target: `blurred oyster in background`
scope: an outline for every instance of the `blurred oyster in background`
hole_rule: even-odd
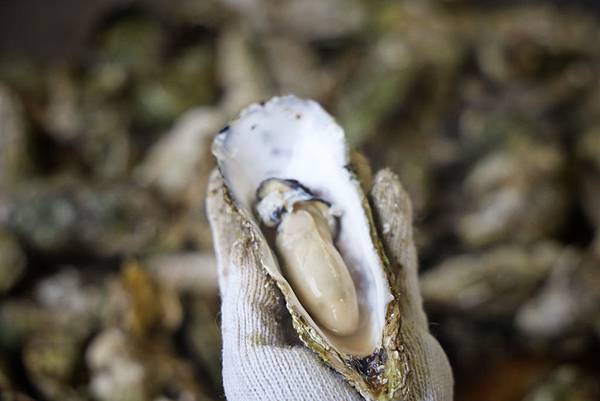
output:
[[[71,72],[64,67],[53,68],[48,78],[48,93],[50,97],[43,119],[50,135],[55,136],[57,140],[67,142],[74,139],[82,130],[81,112],[79,108],[79,92],[77,84]]]
[[[534,297],[521,307],[516,316],[516,321],[519,328],[533,345],[545,345],[550,347],[555,351],[559,351],[576,337],[583,337],[583,342],[579,347],[585,346],[585,338],[593,329],[594,322],[593,318],[600,315],[600,294],[597,289],[600,284],[600,271],[598,257],[581,255],[573,249],[567,249],[561,254],[545,284]],[[558,346],[555,341],[560,338],[562,343]]]
[[[221,344],[218,323],[215,318],[219,309],[217,298],[218,290],[216,260],[214,254],[196,253],[158,255],[147,260],[149,271],[157,282],[160,282],[162,286],[176,290],[185,301],[185,307],[189,310],[183,330],[183,340],[186,347],[197,360],[201,361],[204,370],[214,385],[220,386],[221,378],[220,362],[221,354]]]
[[[178,249],[182,243],[192,244],[204,250],[211,246],[210,232],[203,211],[203,201],[205,197],[208,174],[214,166],[213,158],[209,156],[212,136],[224,125],[224,113],[219,109],[206,107],[190,109],[179,118],[172,129],[150,148],[144,160],[140,163],[135,172],[136,180],[145,187],[149,187],[157,191],[173,210],[170,217],[171,230],[164,232],[160,241],[165,248]]]
[[[482,19],[474,23],[479,29],[475,30],[480,36],[475,38],[477,45],[477,61],[484,74],[502,84],[517,86],[522,79],[528,79],[534,82],[554,77],[553,74],[559,73],[572,62],[577,62],[593,54],[596,50],[588,47],[589,36],[597,33],[597,22],[593,16],[567,10],[559,10],[543,4],[521,7],[500,9],[493,19]]]
[[[123,268],[121,280],[123,290],[126,297],[126,304],[121,312],[122,324],[131,335],[143,338],[146,334],[162,330],[169,332],[175,331],[181,323],[182,313],[180,302],[173,290],[158,283],[150,276],[144,267],[136,262],[129,262]]]
[[[509,318],[521,304],[531,297],[550,272],[562,252],[559,246],[553,243],[538,243],[528,249],[520,246],[512,246],[508,245],[496,247],[478,254],[467,254],[450,258],[422,275],[421,288],[425,302],[432,308],[440,308],[472,314],[485,319],[495,319],[499,317]]]
[[[148,399],[144,384],[145,374],[144,367],[130,356],[129,346],[123,333],[116,328],[102,333],[95,338],[89,347],[86,356],[87,362],[92,372],[92,378],[90,384],[91,391],[99,400],[114,401],[142,401]]]
[[[308,43],[301,43],[290,38],[273,35],[265,38],[264,45],[265,57],[273,76],[274,83],[280,93],[292,93],[301,97],[326,98],[334,88],[336,81],[335,74],[340,72],[320,64],[315,50]]]
[[[68,179],[55,182],[51,181],[35,181],[13,193],[10,199],[7,225],[33,246],[47,252],[69,251],[75,253],[87,250],[99,255],[112,256],[117,254],[130,255],[145,249],[160,249],[168,246],[168,238],[164,229],[164,212],[151,194],[131,185],[116,185],[106,188],[90,187],[84,182]]]
[[[214,135],[224,124],[225,119],[219,109],[197,108],[188,111],[179,118],[173,129],[151,148],[147,157],[140,167],[141,179],[156,188],[166,198],[175,203],[182,202],[189,206],[197,206],[205,196],[208,173],[214,166],[210,152],[210,144]]]
[[[549,374],[524,398],[524,401],[564,401],[568,400],[579,401],[591,401],[600,398],[600,386],[596,378],[592,376],[573,365],[563,365],[558,367]]]
[[[35,384],[37,389],[46,399],[81,400],[85,399],[84,392],[77,384],[79,371],[80,360],[85,340],[67,328],[55,327],[45,327],[33,333],[24,345],[23,363],[28,374]]]
[[[18,344],[22,346],[22,365],[35,386],[35,389],[47,399],[81,400],[88,399],[85,395],[85,375],[81,368],[83,362],[81,358],[88,337],[98,324],[103,310],[101,302],[104,296],[102,289],[95,285],[85,284],[79,271],[72,268],[62,271],[40,282],[34,292],[35,303],[21,302],[3,305],[0,315],[0,323],[3,328],[4,336],[3,340],[14,346]]]
[[[567,204],[566,194],[563,179],[564,162],[561,154],[556,147],[526,141],[522,143],[517,143],[505,150],[494,152],[477,163],[465,181],[464,190],[474,209],[461,218],[459,225],[459,233],[464,242],[470,246],[478,246],[506,240],[528,243],[554,234],[561,225]]]
[[[208,297],[216,297],[217,293],[217,271],[215,254],[210,253],[190,253],[163,254],[149,258],[146,263],[150,272],[156,280],[166,286],[175,290],[179,293],[186,293],[195,294]]]
[[[204,44],[181,49],[179,54],[168,64],[164,68],[162,75],[157,72],[146,77],[142,75],[141,80],[138,84],[137,91],[135,98],[136,103],[136,118],[145,123],[162,124],[172,121],[188,109],[194,106],[209,103],[215,99],[214,70],[212,49]]]
[[[87,352],[86,361],[91,373],[90,390],[99,399],[109,401],[163,399],[158,397],[175,400],[202,400],[207,399],[201,386],[207,382],[195,378],[193,365],[178,356],[171,335],[178,329],[182,322],[182,308],[177,294],[168,286],[163,285],[150,275],[144,266],[136,262],[129,262],[123,266],[120,282],[113,287],[113,297],[117,298],[113,305],[111,318],[105,320],[107,327],[95,336]]]
[[[256,46],[248,37],[254,34],[246,30],[241,26],[235,25],[224,29],[219,38],[218,43],[217,61],[220,80],[224,90],[221,106],[228,117],[235,115],[242,109],[258,99],[264,99],[272,95],[270,80],[265,73],[264,63]]]
[[[131,139],[127,131],[129,117],[117,105],[109,104],[98,104],[92,100],[84,102],[82,114],[83,123],[87,128],[81,134],[76,137],[72,143],[79,151],[80,157],[85,165],[100,181],[117,179],[124,176],[128,172],[130,160],[132,156],[132,148]]]
[[[362,2],[358,0],[330,0],[314,1],[292,0],[277,1],[269,0],[252,0],[248,1],[234,0],[221,0],[222,3],[245,17],[254,29],[258,31],[275,32],[284,30],[304,40],[329,38],[333,38],[356,31],[365,21],[365,8]]]
[[[34,290],[33,297],[39,306],[45,309],[52,317],[54,323],[67,326],[73,335],[85,337],[89,334],[102,317],[104,312],[103,300],[107,290],[104,284],[97,284],[93,275],[84,278],[84,273],[72,266],[66,266],[58,272],[40,281]]]

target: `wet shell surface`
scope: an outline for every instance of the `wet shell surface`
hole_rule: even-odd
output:
[[[283,294],[295,328],[304,344],[318,354],[324,362],[339,372],[365,397],[371,399],[392,399],[402,385],[406,364],[399,340],[399,312],[389,266],[374,224],[368,201],[351,164],[349,151],[342,128],[314,101],[287,96],[250,106],[218,134],[212,147],[226,185],[229,198],[264,249],[261,262]]]

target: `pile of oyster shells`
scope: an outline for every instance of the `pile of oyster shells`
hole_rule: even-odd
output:
[[[217,131],[244,106],[277,94],[291,93],[318,100],[344,127],[351,143],[366,154],[376,169],[389,165],[399,175],[414,203],[422,289],[432,331],[449,355],[456,381],[455,400],[598,400],[600,396],[600,231],[600,12],[590,1],[562,6],[464,1],[403,2],[270,0],[95,1],[85,19],[60,8],[40,11],[47,23],[67,25],[74,36],[62,47],[60,36],[27,34],[6,21],[24,19],[43,24],[34,6],[29,17],[10,2],[0,5],[0,251],[0,400],[134,401],[217,400],[224,396],[220,376],[219,302],[212,243],[203,205],[208,174],[215,165],[208,147]]]

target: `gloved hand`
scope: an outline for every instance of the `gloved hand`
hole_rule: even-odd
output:
[[[335,401],[363,399],[337,372],[329,368],[309,349],[301,345],[292,345],[286,335],[292,324],[281,319],[287,314],[279,291],[266,274],[257,255],[252,252],[243,239],[246,229],[224,197],[224,185],[220,174],[216,171],[211,175],[207,204],[207,211],[212,228],[219,268],[219,283],[222,301],[223,379],[226,396],[229,401],[271,400],[275,401],[310,400]],[[418,286],[416,253],[412,235],[412,212],[409,198],[395,175],[388,170],[382,170],[376,175],[370,194],[375,218],[379,223],[379,230],[390,261],[399,269],[400,294],[404,294],[401,310],[401,330],[408,358],[409,369],[405,390],[399,400],[423,400],[452,401],[453,381],[449,363],[439,344],[429,333]]]

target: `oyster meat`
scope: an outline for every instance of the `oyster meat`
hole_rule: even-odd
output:
[[[337,219],[330,211],[330,206],[325,202],[315,197],[297,181],[272,178],[263,182],[259,188],[257,210],[260,219],[266,226],[276,226],[275,247],[280,259],[283,274],[290,284],[299,300],[309,314],[318,324],[334,334],[345,336],[352,334],[358,330],[359,322],[358,302],[354,283],[342,257],[333,244],[333,239],[337,233]]]
[[[227,196],[264,250],[261,256],[263,266],[282,292],[295,329],[305,345],[317,353],[323,361],[339,372],[366,398],[381,400],[395,399],[404,386],[407,373],[407,358],[400,340],[400,311],[397,300],[399,295],[392,284],[393,276],[374,224],[370,206],[352,165],[343,130],[316,102],[287,96],[250,106],[218,134],[212,147],[226,186]]]

